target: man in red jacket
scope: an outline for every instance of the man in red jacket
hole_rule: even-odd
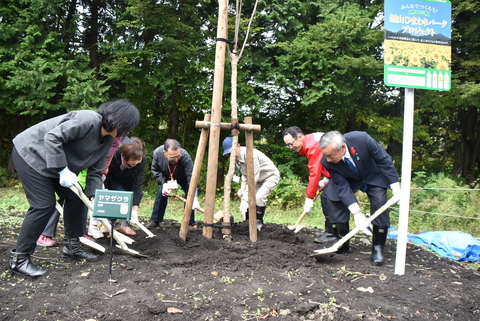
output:
[[[284,130],[282,135],[287,148],[289,148],[295,151],[301,155],[305,155],[308,159],[309,181],[306,191],[306,197],[304,207],[304,211],[308,213],[312,210],[314,203],[314,199],[317,193],[323,190],[329,181],[330,175],[328,172],[320,162],[322,155],[322,151],[319,145],[319,142],[324,132],[317,132],[305,135],[300,128],[295,125]],[[318,237],[313,240],[319,243],[321,242],[335,240],[330,222],[325,207],[323,210],[325,217],[325,233],[317,233]],[[321,180],[322,175],[324,178]]]

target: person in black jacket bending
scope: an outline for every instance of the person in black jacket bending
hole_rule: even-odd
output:
[[[320,146],[323,152],[322,163],[331,175],[331,180],[322,194],[322,205],[327,206],[335,237],[340,238],[348,234],[350,213],[354,216],[355,226],[361,226],[365,233],[372,235],[365,223],[366,218],[362,212],[354,193],[360,190],[368,195],[370,202],[370,209],[371,215],[385,204],[387,199],[387,189],[391,188],[394,195],[400,195],[400,186],[398,176],[391,158],[382,146],[365,132],[350,132],[343,135],[337,131],[331,131],[324,134],[320,141]],[[383,251],[390,222],[388,209],[373,221],[372,265],[382,265],[384,261]],[[349,245],[347,241],[339,250],[340,253],[349,250]]]
[[[146,227],[150,229],[160,226],[160,222],[164,221],[164,216],[168,200],[168,195],[180,186],[187,196],[193,169],[193,162],[187,151],[182,148],[177,140],[173,139],[167,139],[163,146],[156,148],[153,154],[153,158],[151,168],[153,174],[159,186],[159,190],[156,197],[150,221]],[[194,210],[192,209],[190,220],[190,226],[189,230],[192,231],[194,223]],[[192,208],[199,207],[196,196]]]
[[[134,223],[138,222],[138,214],[139,206],[143,196],[142,186],[146,164],[146,152],[145,143],[137,137],[131,137],[132,145],[121,145],[115,152],[110,163],[108,172],[104,181],[105,187],[110,190],[127,191],[133,191],[133,200],[132,213],[130,221]],[[128,235],[136,235],[135,231],[130,228],[126,220],[122,220],[120,224],[120,231]]]

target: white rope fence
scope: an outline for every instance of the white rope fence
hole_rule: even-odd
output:
[[[423,189],[428,190],[451,190],[468,191],[480,191],[480,189],[476,189],[462,188],[426,188],[414,187],[409,188],[412,190],[414,189],[423,190]]]
[[[433,212],[422,211],[416,210],[411,210],[410,208],[409,212],[421,213],[428,214],[433,214],[443,216],[453,217],[458,218],[462,218],[471,219],[480,220],[480,218],[471,217],[456,215],[448,214]],[[390,209],[391,210],[400,210],[398,209],[400,208],[391,206]],[[369,205],[369,203],[363,202],[358,202],[362,204]]]
[[[415,210],[410,209],[409,212],[439,215],[442,216],[460,218],[479,220],[480,220],[480,218],[465,216],[449,214],[440,213]],[[480,191],[480,189],[458,188],[427,188],[415,187],[411,187],[411,190],[441,190],[462,191]],[[390,207],[390,209],[397,210],[399,210],[399,207]],[[358,202],[362,204],[369,205],[369,203],[363,202]]]

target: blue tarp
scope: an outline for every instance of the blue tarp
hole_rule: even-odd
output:
[[[477,239],[466,233],[458,231],[438,231],[434,232],[428,232],[417,234],[407,233],[407,241],[434,251],[444,257],[457,261],[478,261],[480,256],[480,240]],[[398,239],[398,231],[392,226],[390,227],[388,237],[394,239]]]

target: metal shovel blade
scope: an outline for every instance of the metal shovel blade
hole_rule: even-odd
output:
[[[315,254],[310,255],[310,257],[315,257],[315,258],[330,254],[336,253],[339,248],[347,241],[362,229],[360,226],[356,227],[346,235],[339,240],[329,248],[314,250]],[[398,196],[396,197],[394,196],[389,200],[372,215],[366,219],[365,223],[367,224],[370,223],[387,209],[391,206],[399,201],[400,197]]]
[[[303,211],[302,213],[295,224],[294,225],[290,225],[287,227],[291,230],[295,230],[294,233],[296,233],[301,230],[301,229],[305,227],[305,225],[300,225],[300,223],[303,219],[307,213],[308,212]]]
[[[294,233],[297,233],[298,232],[306,226],[304,225],[288,225],[290,226],[286,226],[291,230],[294,230]]]
[[[137,251],[131,249],[127,247],[123,247],[118,244],[117,243],[116,247],[128,254],[133,256],[140,257],[149,257],[146,255],[144,255],[140,253]]]
[[[298,233],[299,231],[305,227],[305,225],[297,225],[296,229],[295,227],[294,233]]]
[[[333,247],[318,250],[314,250],[315,254],[310,255],[310,257],[318,257],[330,254],[332,254],[336,253],[339,248],[340,247],[333,245],[335,246],[331,246]]]

